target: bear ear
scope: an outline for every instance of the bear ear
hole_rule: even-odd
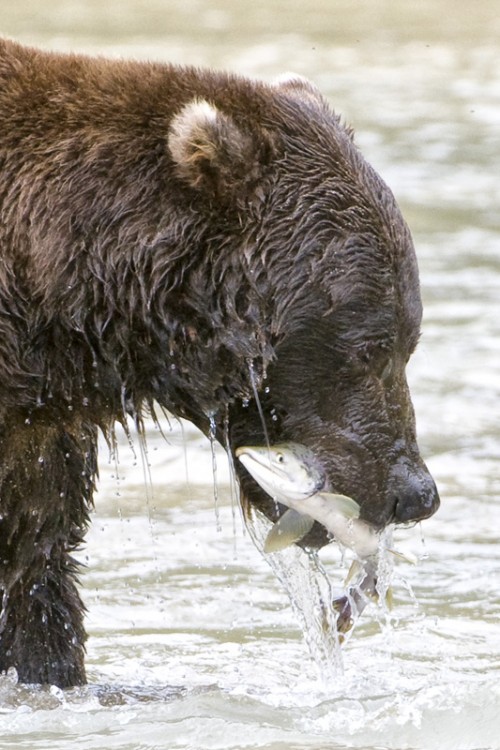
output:
[[[326,107],[327,103],[320,91],[310,80],[298,74],[290,73],[286,73],[274,80],[273,85],[282,92],[287,94],[293,98],[307,104],[322,108]]]
[[[273,86],[288,97],[302,105],[311,108],[322,115],[331,116],[336,117],[327,100],[316,86],[308,79],[298,74],[288,73],[280,76],[274,81]],[[348,125],[342,123],[337,116],[338,123],[342,125],[347,136],[354,141],[354,130]]]
[[[269,158],[269,140],[261,133],[257,134],[242,130],[231,118],[205,100],[194,100],[185,106],[172,120],[168,137],[168,146],[180,177],[193,188],[224,198],[232,197],[236,199],[246,196],[258,184],[264,164]]]

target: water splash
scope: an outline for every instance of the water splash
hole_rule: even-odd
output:
[[[390,619],[390,592],[394,569],[394,555],[391,551],[393,547],[393,526],[388,526],[381,532],[377,560],[377,576],[376,589],[381,607],[386,619]]]
[[[253,511],[247,521],[247,527],[254,543],[271,567],[274,573],[286,590],[301,627],[305,641],[318,671],[320,681],[325,689],[343,673],[343,662],[339,636],[336,625],[336,614],[331,604],[333,598],[330,580],[316,553],[311,552],[307,553],[296,545],[272,554],[264,554],[264,544],[269,528],[269,523],[259,512]]]

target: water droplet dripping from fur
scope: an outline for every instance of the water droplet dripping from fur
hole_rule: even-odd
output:
[[[217,466],[215,445],[216,441],[216,434],[217,428],[215,416],[215,412],[211,411],[207,415],[209,419],[209,430],[208,434],[211,450],[213,480],[214,500],[216,527],[217,532],[221,532],[222,528],[220,520],[217,474]]]
[[[262,427],[264,439],[264,444],[269,447],[270,445],[269,437],[264,414],[260,400],[258,388],[259,383],[255,371],[254,363],[251,359],[248,363],[249,376],[254,398],[257,408]]]

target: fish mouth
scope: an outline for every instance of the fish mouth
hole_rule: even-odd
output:
[[[278,466],[270,467],[267,457],[262,454],[262,449],[250,446],[236,448],[235,454],[247,471],[263,490],[274,499],[278,499],[280,495],[280,480],[284,482],[287,478],[285,472],[281,471]]]

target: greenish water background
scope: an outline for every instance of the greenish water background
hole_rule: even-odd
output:
[[[191,428],[173,425],[167,443],[151,427],[148,458],[153,486],[146,480],[138,446],[135,457],[124,439],[117,466],[102,450],[102,479],[93,526],[83,557],[89,567],[84,577],[90,639],[88,646],[89,689],[68,693],[26,690],[5,677],[0,683],[0,747],[22,749],[118,748],[122,750],[267,748],[273,750],[341,748],[439,750],[496,750],[500,749],[499,519],[500,223],[499,219],[500,17],[495,0],[412,2],[394,0],[209,2],[205,0],[16,1],[0,4],[0,33],[48,48],[226,68],[267,79],[291,70],[312,78],[356,130],[359,145],[393,189],[412,228],[419,258],[425,309],[422,341],[409,369],[422,450],[439,485],[443,503],[439,514],[419,528],[397,532],[397,546],[425,557],[417,567],[397,563],[394,580],[395,602],[391,628],[370,609],[344,652],[344,673],[323,691],[285,594],[243,530],[233,501],[224,454],[217,456],[221,532],[216,527],[210,445]],[[343,575],[336,550],[327,550],[323,559],[332,576]]]

